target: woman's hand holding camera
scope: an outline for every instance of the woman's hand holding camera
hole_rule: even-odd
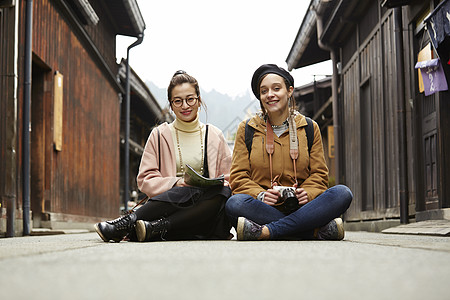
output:
[[[308,201],[308,196],[306,191],[302,188],[297,188],[297,184],[294,184],[295,192],[297,198],[300,206],[306,204]]]
[[[281,196],[279,191],[275,189],[271,188],[266,191],[264,195],[264,199],[263,202],[267,204],[272,206],[276,204],[277,203],[280,196]]]
[[[279,200],[281,196],[280,189],[278,189],[274,186],[277,186],[277,183],[275,182],[273,187],[269,189],[265,192],[263,202],[267,204],[272,206],[278,203]],[[298,200],[299,205],[301,206],[307,203],[308,201],[308,196],[306,191],[302,188],[297,188],[297,184],[294,184],[293,188],[295,189],[295,195]]]

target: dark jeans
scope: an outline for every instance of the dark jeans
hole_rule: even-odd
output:
[[[266,204],[246,194],[237,194],[230,197],[225,206],[226,212],[235,228],[236,228],[238,217],[242,216],[259,224],[267,226],[270,232],[271,239],[291,238],[310,239],[314,238],[314,229],[319,228],[325,225],[335,218],[340,216],[349,208],[353,195],[349,188],[343,185],[338,185],[330,188],[317,197],[289,215],[285,215],[272,206]]]

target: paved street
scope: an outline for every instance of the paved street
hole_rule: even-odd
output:
[[[212,241],[137,243],[104,243],[93,233],[7,238],[0,239],[0,294],[2,299],[276,299],[450,299],[448,284],[450,277],[450,237],[400,235],[360,232],[346,232],[346,239],[341,242],[315,241],[282,241],[260,242]]]

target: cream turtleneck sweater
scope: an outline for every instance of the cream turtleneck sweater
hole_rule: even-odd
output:
[[[185,122],[176,118],[169,126],[172,133],[173,142],[175,147],[177,172],[177,176],[182,176],[180,160],[183,164],[183,168],[185,171],[185,165],[188,164],[201,174],[202,172],[201,168],[203,159],[202,152],[204,152],[205,144],[205,125],[199,121],[199,115],[191,122]],[[181,161],[180,159],[180,151],[181,152]],[[177,138],[177,132],[178,134],[178,141]]]

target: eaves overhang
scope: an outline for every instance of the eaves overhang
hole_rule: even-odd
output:
[[[294,88],[294,93],[295,97],[297,97],[312,93],[317,89],[331,88],[332,82],[332,77],[328,76],[324,78],[301,86],[297,87]]]
[[[332,48],[339,47],[356,24],[356,21],[364,11],[370,3],[370,1],[350,0],[311,0],[310,4],[301,25],[289,54],[286,60],[289,70],[300,68],[331,59],[330,58],[330,52],[319,47],[319,38],[322,43]],[[323,30],[320,37],[318,36],[317,29],[318,12],[323,20]]]
[[[329,52],[319,47],[317,32],[317,17],[316,10],[323,0],[311,0],[308,8],[291,49],[286,60],[289,70],[300,68],[324,61],[329,60],[330,56]]]
[[[131,91],[137,94],[139,98],[145,105],[150,112],[154,115],[158,117],[162,114],[162,110],[160,106],[147,86],[135,72],[130,66],[130,87]],[[122,59],[121,63],[120,63],[118,75],[121,82],[126,82],[126,60]]]
[[[339,0],[332,8],[328,20],[324,25],[324,29],[320,38],[325,43],[334,47],[338,47],[343,45],[344,41],[346,41],[348,36],[354,29],[358,21],[371,3],[371,1],[349,0]]]
[[[106,2],[112,17],[116,21],[117,29],[117,34],[122,35],[134,37],[139,37],[144,31],[146,27],[144,20],[136,0],[109,0]]]

